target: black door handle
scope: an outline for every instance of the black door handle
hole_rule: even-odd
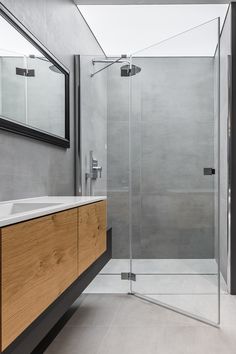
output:
[[[203,171],[204,175],[215,175],[215,169],[213,168],[204,168]]]

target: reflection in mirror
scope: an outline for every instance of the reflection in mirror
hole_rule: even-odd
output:
[[[0,31],[5,34],[0,39],[0,128],[6,129],[8,121],[11,127],[6,130],[22,133],[22,128],[25,135],[31,135],[29,131],[34,131],[33,137],[67,147],[69,146],[68,107],[69,102],[68,97],[68,87],[69,73],[42,45],[35,39],[27,32],[22,32],[22,25],[16,24],[12,17],[1,7],[0,26]]]

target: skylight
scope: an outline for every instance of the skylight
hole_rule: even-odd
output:
[[[216,4],[212,5],[77,5],[107,56],[116,56],[122,54],[131,54],[136,53],[137,56],[213,56],[216,48],[218,39],[217,26],[217,20],[213,20],[220,16],[220,25],[222,29],[228,6],[227,4]],[[141,50],[150,46],[148,50],[143,51]],[[201,24],[208,22],[205,26]],[[152,46],[156,43],[161,44]]]

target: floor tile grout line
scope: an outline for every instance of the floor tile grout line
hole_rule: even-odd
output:
[[[144,292],[140,292],[144,295],[149,296],[217,296],[217,294],[215,293],[183,293],[185,292],[179,293],[153,293],[147,292],[149,293]],[[93,292],[89,293],[88,291],[87,295],[91,295],[95,294],[99,295],[113,295],[115,294],[120,295],[124,295],[128,292],[119,292],[113,293],[115,292],[108,292],[104,293],[100,292]],[[221,292],[221,295],[229,295],[229,293],[225,292]]]
[[[68,321],[65,326],[65,327],[69,328],[74,327],[72,328],[80,327],[78,328],[84,327],[82,328],[99,327],[109,327],[110,325],[111,324],[105,325],[90,324],[80,325],[76,325],[70,324],[70,321]],[[117,295],[121,298],[123,298],[124,294],[104,294],[100,293],[102,294],[86,294],[86,297],[91,297],[99,295],[103,296],[112,296]],[[114,316],[113,318],[116,316],[122,304],[118,304],[117,308],[114,312]],[[72,318],[77,314],[78,315],[81,308],[81,306],[80,305],[73,315]],[[111,323],[113,322],[113,319],[112,318]],[[104,306],[103,304],[102,308]],[[85,298],[83,301],[84,302]],[[107,308],[106,305],[105,307]],[[114,306],[109,306],[112,307]]]
[[[135,331],[136,328],[142,328],[148,332],[148,328],[152,329],[168,331],[176,330],[180,332],[186,328],[191,328],[190,331],[194,331],[205,327],[205,324],[193,323],[183,323],[171,321],[172,322],[164,322],[160,323],[157,321],[156,325],[155,322],[147,327],[143,325],[137,326],[133,324],[129,325],[125,325],[122,320],[122,324],[118,325],[114,323],[118,316],[119,312],[123,306],[130,299],[137,300],[131,296],[122,294],[116,294],[120,299],[116,304],[115,308],[108,326],[103,326],[105,328],[102,333],[101,340],[97,342],[97,347],[93,348],[90,352],[92,354],[104,354],[104,345],[105,341],[110,337],[111,331],[116,331],[118,327],[123,327],[125,331],[131,329]],[[226,295],[228,296],[224,297],[235,301],[225,302],[235,309],[236,301],[236,297]],[[235,328],[235,324],[230,323],[222,323],[222,330]],[[82,326],[86,328],[93,327],[94,331],[96,331],[96,326]],[[209,333],[216,330],[211,328],[210,330],[208,326],[206,327]],[[102,306],[106,306],[107,302],[102,299]],[[47,351],[48,354],[54,354],[56,351]],[[235,352],[233,350],[226,353],[231,354]],[[109,296],[109,294],[99,294],[102,295]],[[88,298],[94,295],[86,295]],[[75,353],[79,353],[79,346],[78,348],[78,352],[72,352]],[[157,352],[158,354],[158,349],[159,348],[155,347]],[[63,354],[70,354],[67,351]],[[113,303],[112,300],[109,305]],[[112,311],[112,305],[110,309]],[[224,331],[220,332],[224,334]],[[114,352],[111,350],[111,354]],[[227,311],[228,306],[225,311]],[[111,294],[114,296],[115,294]],[[76,337],[76,330],[75,335]]]
[[[198,277],[203,277],[203,279],[208,278],[210,278],[218,276],[217,274],[213,273],[192,273],[188,272],[184,273],[173,273],[175,272],[170,273],[166,273],[150,272],[133,272],[135,275],[141,278],[145,276],[152,277],[161,277],[165,276],[172,277],[188,277],[193,276],[197,278]],[[97,277],[107,277],[109,276],[113,278],[119,278],[121,281],[121,273],[100,273],[102,274],[98,274]]]
[[[100,354],[101,353],[101,349],[112,328],[110,325],[107,329],[107,330],[102,339],[100,343],[96,352],[96,354]]]
[[[97,349],[96,354],[99,354],[103,344],[105,341],[105,340],[113,327],[112,326],[112,325],[114,322],[118,313],[118,312],[120,309],[122,305],[122,300],[119,306],[118,306],[116,310],[113,318],[108,327],[107,331],[104,336],[100,344],[99,343],[98,351]],[[128,297],[128,294],[127,295]]]

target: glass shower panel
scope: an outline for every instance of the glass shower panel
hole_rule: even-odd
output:
[[[80,140],[80,157],[76,160],[80,170],[77,174],[81,181],[80,191],[81,195],[107,195],[108,210],[108,228],[112,228],[112,258],[86,290],[87,293],[129,293],[129,280],[121,280],[121,272],[129,273],[130,260],[128,243],[129,239],[129,211],[128,207],[129,193],[129,159],[128,155],[129,139],[129,77],[121,77],[121,67],[127,64],[126,60],[106,67],[118,58],[106,58],[100,55],[81,55],[79,60],[80,72]],[[93,149],[94,155],[102,166],[102,177],[92,181],[86,178],[86,174],[89,170],[89,151]]]
[[[96,71],[100,70],[105,64],[99,63],[104,57],[93,55],[79,55],[79,62],[80,108],[79,106],[80,114],[79,140],[80,144],[78,148],[80,152],[78,165],[80,165],[79,169],[80,179],[80,191],[81,195],[107,195],[107,70],[102,71],[93,76],[91,76]],[[90,173],[91,159],[91,150],[93,153],[93,157],[98,160],[99,166],[102,166],[101,179],[100,176],[95,180],[87,177],[87,173]]]
[[[172,309],[215,324],[219,323],[219,295],[220,289],[218,227],[218,175],[219,73],[218,41],[219,35],[219,23],[216,19],[202,25],[149,47],[131,57],[133,74],[130,78],[131,89],[130,102],[129,142],[130,162],[130,189],[129,202],[131,225],[130,231],[131,251],[131,267],[130,272],[136,274],[136,281],[130,281],[131,292]],[[225,286],[222,280],[222,292]]]
[[[129,118],[129,86],[130,82],[129,77],[122,76],[121,68],[128,64],[126,59],[121,59],[122,63],[117,63],[111,66],[107,70],[107,185],[108,207],[108,223],[112,228],[112,258],[101,272],[105,283],[106,280],[106,291],[113,293],[129,293],[129,280],[121,280],[121,273],[128,273],[130,264],[129,247],[129,229],[130,225],[129,214]],[[112,58],[113,61],[119,58]]]

